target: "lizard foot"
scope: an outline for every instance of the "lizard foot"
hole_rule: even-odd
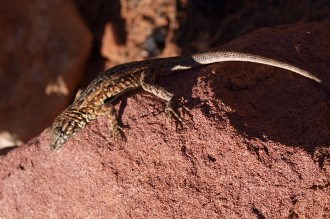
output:
[[[183,110],[184,111],[189,112],[189,109],[183,105],[182,101],[181,101],[176,98],[171,98],[171,100],[167,102],[166,106],[165,111],[169,117],[174,118],[181,123],[181,124],[187,126],[185,127],[189,127],[182,117],[181,116],[179,112],[178,113],[178,108],[182,108]]]

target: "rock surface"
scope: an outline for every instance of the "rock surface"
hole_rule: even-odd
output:
[[[83,23],[74,5],[69,1],[60,0],[50,1],[37,0],[32,2],[15,0],[9,2],[0,0],[0,26],[1,30],[0,39],[0,89],[0,147],[17,145],[21,141],[26,141],[40,133],[43,129],[47,127],[54,118],[72,99],[72,95],[82,77],[85,63],[91,47],[91,34]]]
[[[27,144],[2,155],[0,162],[0,218],[29,218],[95,218],[99,217],[110,218],[330,218],[330,173],[329,152],[330,140],[329,117],[329,95],[319,84],[290,72],[263,65],[242,63],[220,63],[188,71],[162,79],[159,83],[185,99],[191,115],[185,115],[190,128],[179,128],[163,114],[164,104],[155,97],[140,90],[127,94],[120,99],[116,107],[124,127],[127,140],[127,144],[114,144],[109,136],[110,126],[105,118],[92,122],[56,153],[50,152],[47,130]],[[260,30],[225,45],[223,49],[246,51],[289,62],[314,73],[324,81],[329,82],[330,54],[330,22],[324,22],[280,27]]]

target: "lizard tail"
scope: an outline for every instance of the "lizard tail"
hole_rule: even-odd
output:
[[[197,63],[202,64],[209,64],[218,62],[233,61],[250,62],[254,63],[258,63],[272,66],[288,70],[294,72],[307,78],[309,78],[319,83],[323,81],[311,73],[302,69],[287,63],[264,57],[256,55],[246,53],[236,52],[220,51],[216,51],[214,52],[210,52],[197,54],[190,57]]]

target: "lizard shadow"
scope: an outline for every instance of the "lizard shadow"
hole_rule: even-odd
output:
[[[329,126],[327,124],[327,113],[328,107],[324,104],[327,98],[325,93],[319,92],[320,86],[314,82],[286,71],[266,66],[255,68],[256,72],[250,71],[249,66],[256,64],[251,64],[241,63],[241,70],[237,69],[237,65],[227,65],[229,70],[233,72],[238,70],[242,72],[247,71],[246,76],[243,77],[230,75],[225,81],[222,74],[215,74],[212,86],[217,98],[234,109],[234,111],[226,113],[231,123],[244,137],[250,140],[257,138],[263,141],[269,140],[283,144],[292,147],[298,147],[303,149],[313,157],[317,149],[325,147],[330,144]],[[324,158],[319,157],[319,164],[323,167]],[[251,146],[254,151],[261,150],[256,146]]]
[[[311,86],[307,85],[314,82],[302,77],[285,72],[272,67],[266,66],[256,68],[254,72],[247,72],[256,64],[243,63],[239,64],[225,63],[226,68],[221,68],[217,69],[215,74],[210,74],[209,70],[198,69],[184,73],[177,74],[165,79],[159,84],[167,88],[178,96],[183,96],[189,103],[188,108],[199,107],[204,115],[214,121],[218,121],[219,125],[223,125],[223,109],[220,114],[220,109],[219,105],[222,103],[230,107],[233,111],[225,112],[225,116],[229,119],[231,125],[245,138],[250,140],[257,139],[264,142],[269,140],[283,144],[292,147],[300,147],[312,156],[315,156],[316,150],[324,147],[328,147],[330,140],[327,110],[327,106],[324,104],[327,97],[325,93],[319,92],[319,85],[317,84]],[[192,98],[192,89],[197,83],[201,83],[208,84],[214,96],[212,98],[213,105],[219,108],[216,110],[211,110],[210,103],[198,97]],[[267,148],[261,148],[252,145],[250,149],[256,153],[263,149],[267,153]],[[325,161],[326,157],[321,155],[317,159],[321,168]],[[242,76],[243,71],[246,75]]]
[[[116,100],[115,99],[114,104],[118,104],[119,102],[119,107],[117,113],[118,123],[120,126],[120,127],[124,128],[128,128],[130,127],[129,124],[124,124],[121,118],[122,118],[122,117],[124,113],[124,111],[127,105],[127,98],[125,98],[133,94],[125,94],[122,96],[127,96],[124,98],[123,98],[119,101],[120,100]]]

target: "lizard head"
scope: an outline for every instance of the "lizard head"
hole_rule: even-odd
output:
[[[55,120],[52,125],[50,131],[50,146],[51,150],[56,151],[60,149],[63,145],[69,139],[81,129],[77,121],[73,120],[72,119],[67,117],[60,116],[55,119]]]

